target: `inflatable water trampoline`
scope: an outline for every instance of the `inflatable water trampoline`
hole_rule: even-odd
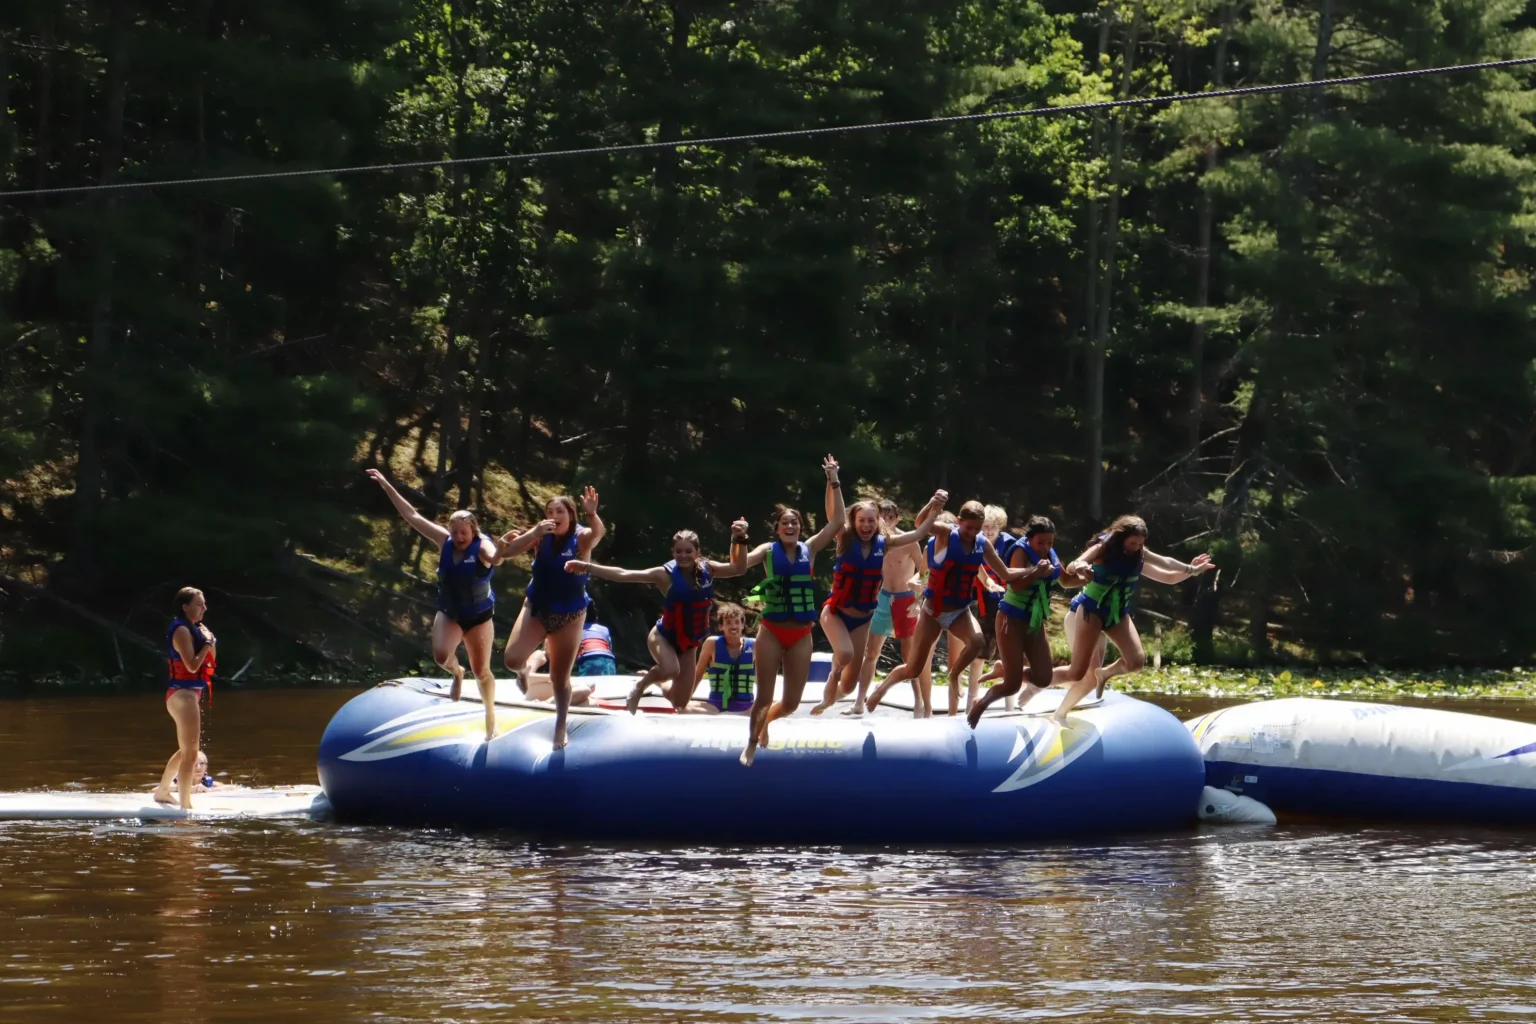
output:
[[[1188,726],[1203,755],[1209,785],[1255,798],[1280,815],[1536,825],[1536,725],[1448,711],[1337,700],[1297,698],[1259,702],[1220,710],[1189,721]]]
[[[324,818],[329,816],[329,806],[319,786],[304,785],[266,788],[224,787],[195,793],[191,812],[182,810],[178,804],[158,804],[148,792],[97,793],[77,791],[40,791],[0,793],[0,820],[218,820],[242,818]]]
[[[973,733],[962,717],[914,720],[893,710],[862,718],[797,715],[774,724],[770,741],[750,770],[737,763],[747,726],[743,715],[630,714],[601,708],[572,710],[568,748],[551,751],[554,714],[550,705],[498,700],[499,737],[486,745],[478,693],[467,680],[465,701],[449,702],[444,680],[402,679],[382,684],[354,698],[333,717],[320,743],[320,780],[339,820],[511,828],[534,834],[595,838],[642,838],[720,842],[947,843],[1005,842],[1183,827],[1191,821],[1204,783],[1205,769],[1190,734],[1176,718],[1157,707],[1117,693],[1073,715],[1071,729],[1060,730],[1045,717],[1061,697],[1059,690],[1039,695],[1024,712],[988,714]],[[630,676],[605,688],[627,692]]]

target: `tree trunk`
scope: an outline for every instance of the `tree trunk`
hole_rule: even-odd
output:
[[[79,569],[89,572],[95,559],[93,520],[97,512],[103,488],[104,474],[100,435],[107,418],[105,390],[102,385],[110,350],[114,260],[112,253],[116,201],[103,195],[96,200],[98,235],[96,241],[91,322],[84,371],[81,429],[76,480],[74,555]],[[128,83],[128,44],[133,15],[132,0],[118,0],[113,7],[106,78],[106,105],[103,129],[103,149],[98,181],[106,183],[114,179],[122,162],[124,115]]]
[[[1087,267],[1085,325],[1085,337],[1088,342],[1088,365],[1086,374],[1088,391],[1088,438],[1087,453],[1089,504],[1089,519],[1096,527],[1102,521],[1102,443],[1103,361],[1097,344],[1098,296],[1100,265],[1100,205],[1091,187],[1087,210]],[[1101,155],[1101,120],[1095,116],[1092,127],[1089,158],[1096,164]],[[1107,15],[1101,24],[1094,64],[1095,70],[1108,44],[1110,24]]]
[[[1207,330],[1203,320],[1197,320],[1192,328],[1190,396],[1187,429],[1187,443],[1192,454],[1198,449],[1202,429],[1204,405],[1203,359]],[[1214,216],[1214,201],[1210,194],[1202,189],[1198,218],[1198,258],[1195,309],[1204,310],[1209,307]],[[1212,83],[1217,91],[1224,87],[1225,64],[1234,8],[1230,4],[1223,8],[1221,33],[1216,47]],[[1205,174],[1209,175],[1216,167],[1220,154],[1220,141],[1208,140],[1205,152]]]
[[[1091,424],[1089,506],[1090,518],[1097,524],[1103,522],[1103,444],[1105,369],[1117,258],[1124,143],[1124,118],[1116,113],[1112,126],[1111,161],[1105,228],[1103,282],[1097,290],[1098,308],[1090,357],[1089,379],[1090,393],[1089,414]],[[1122,48],[1118,97],[1124,99],[1129,95],[1143,8],[1137,4]]]
[[[36,100],[37,120],[33,188],[46,188],[51,184],[49,172],[52,156],[53,128],[53,90],[56,55],[56,10],[49,10],[43,17],[40,37],[41,55],[39,63]],[[35,201],[40,211],[46,204],[47,196],[38,196]]]

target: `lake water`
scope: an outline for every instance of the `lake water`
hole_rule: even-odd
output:
[[[517,837],[282,821],[217,824],[0,823],[0,1021],[887,1021],[1536,1021],[1536,833],[1449,828],[1210,828],[1096,844],[1051,844],[1000,849],[716,848],[530,843]],[[0,790],[78,785],[90,789],[148,788],[173,748],[173,730],[157,696],[0,701]],[[222,780],[261,784],[314,782],[314,748],[327,719],[350,691],[219,692],[208,729],[208,752]],[[1536,720],[1532,706],[1456,704],[1456,709]],[[1216,706],[1181,698],[1166,702],[1183,719]]]

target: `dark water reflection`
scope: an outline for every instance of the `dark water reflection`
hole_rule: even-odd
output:
[[[299,822],[219,825],[0,824],[0,1020],[360,1020],[764,1021],[989,1020],[1442,1021],[1536,1019],[1536,944],[1525,925],[1536,913],[1536,859],[1529,834],[1461,829],[1211,829],[1107,843],[993,849],[711,849],[527,843],[510,836],[345,827]],[[0,703],[0,788],[148,786],[170,752],[170,725],[155,700],[115,699]],[[326,718],[348,695],[328,691],[220,694],[208,746],[215,771],[256,783],[313,781],[313,748]],[[1476,710],[1532,719],[1532,709],[1501,704]],[[1171,703],[1184,718],[1212,707],[1183,698]]]

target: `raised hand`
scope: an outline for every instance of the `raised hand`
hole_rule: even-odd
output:
[[[373,468],[369,468],[365,470],[365,475],[375,482],[385,486],[389,483],[380,470]]]
[[[938,509],[942,509],[946,505],[949,496],[947,491],[940,489],[934,492],[929,504]]]
[[[598,507],[599,496],[597,491],[591,485],[587,485],[582,493],[581,500],[582,507],[586,515],[590,516],[596,514]]]
[[[556,523],[550,519],[545,519],[537,523],[533,528],[535,536],[541,538],[546,535],[553,533],[557,527]]]
[[[830,454],[825,457],[822,467],[830,483],[838,483],[839,464],[835,458]]]
[[[748,524],[745,518],[739,518],[731,524],[731,533],[733,538],[744,538],[747,536]]]
[[[1190,570],[1190,575],[1198,575],[1210,570],[1217,568],[1211,557],[1208,553],[1202,553],[1194,558],[1189,564]]]

